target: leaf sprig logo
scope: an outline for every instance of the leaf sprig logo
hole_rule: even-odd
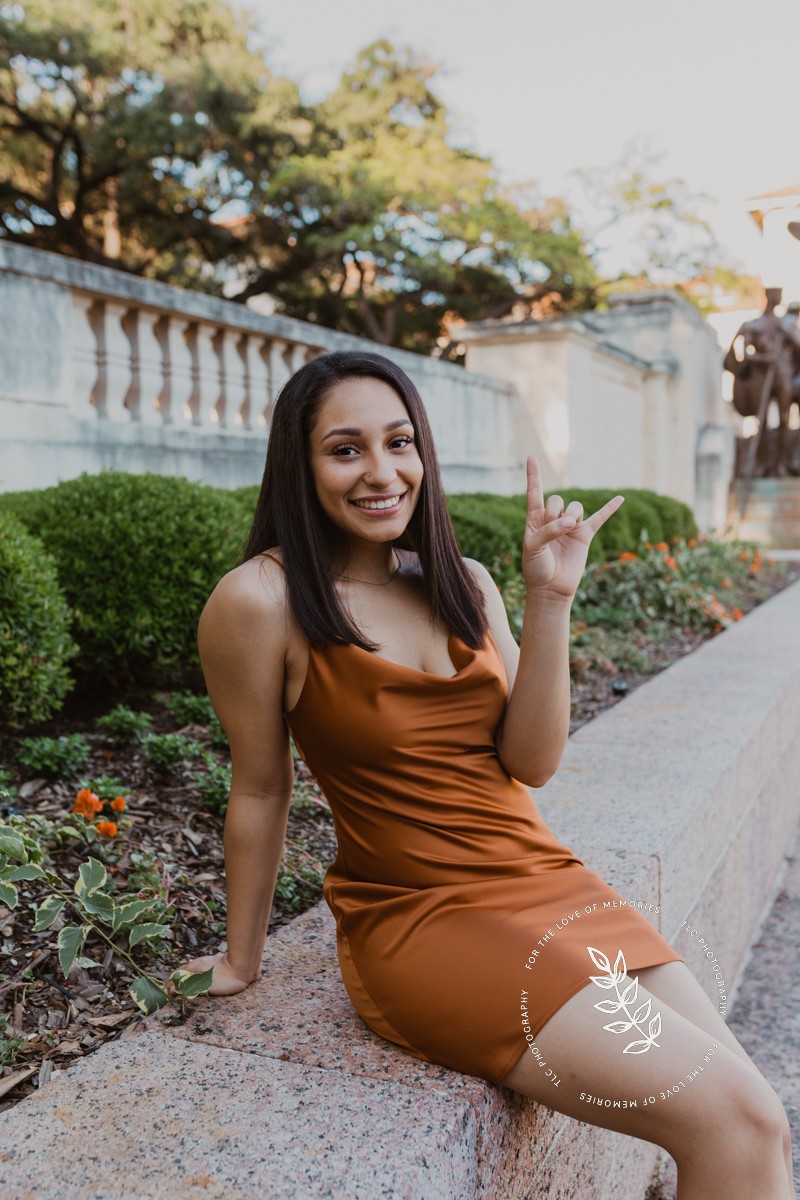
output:
[[[628,1054],[643,1054],[653,1046],[661,1048],[656,1039],[661,1033],[661,1012],[650,1018],[651,1002],[650,998],[632,1012],[638,996],[638,977],[634,977],[621,992],[619,987],[627,979],[627,969],[624,954],[620,948],[613,969],[607,956],[602,951],[587,945],[587,950],[595,966],[605,973],[601,976],[590,976],[593,983],[604,990],[615,990],[617,1000],[609,999],[598,1002],[593,1007],[608,1015],[623,1012],[628,1021],[618,1020],[603,1026],[604,1030],[620,1035],[634,1029],[644,1037],[630,1042],[622,1052]],[[649,1020],[646,1033],[642,1026]]]

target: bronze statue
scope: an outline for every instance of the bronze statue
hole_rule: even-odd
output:
[[[741,325],[724,360],[723,367],[734,375],[733,399],[734,407],[744,417],[758,417],[759,427],[750,447],[745,475],[752,476],[770,402],[774,399],[778,407],[779,427],[776,475],[785,477],[789,472],[788,423],[795,379],[800,369],[800,332],[775,314],[774,310],[781,300],[782,288],[767,288],[766,293],[766,308],[759,318]],[[741,335],[744,341],[744,357],[740,361],[736,355],[736,342]]]

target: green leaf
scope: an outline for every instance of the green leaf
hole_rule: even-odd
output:
[[[85,969],[95,968],[101,965],[95,961],[85,956],[81,955],[76,958],[75,963],[78,966]]]
[[[61,968],[66,979],[76,957],[82,949],[89,931],[87,926],[79,926],[67,925],[58,933],[58,951]]]
[[[14,868],[11,872],[3,874],[2,878],[13,881],[25,881],[43,878],[45,873],[39,866],[32,864],[27,864]]]
[[[51,926],[63,909],[64,903],[58,896],[50,895],[39,906],[36,912],[36,916],[34,928],[34,932],[40,932],[45,930]]]
[[[213,968],[204,972],[198,973],[182,970],[175,970],[170,977],[176,991],[187,998],[193,998],[209,991],[213,977]]]
[[[13,828],[9,826],[2,826],[0,829],[0,851],[13,858],[23,863],[27,862],[27,852],[21,835]]]
[[[107,873],[103,864],[96,859],[90,858],[79,867],[79,876],[74,886],[75,892],[82,901],[105,885],[107,878]]]
[[[139,916],[153,906],[156,900],[137,900],[116,907],[113,914],[112,933],[115,934],[121,930],[123,926],[132,924]]]
[[[8,860],[6,855],[0,852],[0,872],[6,867]]]
[[[18,902],[18,891],[15,886],[11,883],[0,881],[0,900],[10,909],[14,909]]]
[[[129,933],[129,944],[131,948],[145,940],[163,935],[164,932],[167,927],[163,925],[154,923],[148,923],[134,926]]]
[[[88,912],[93,915],[98,915],[106,921],[111,923],[117,906],[113,898],[100,891],[97,891],[87,898],[81,899],[81,905]]]
[[[164,988],[149,977],[142,976],[130,987],[129,992],[134,1001],[143,1013],[148,1016],[168,1003],[169,998]]]

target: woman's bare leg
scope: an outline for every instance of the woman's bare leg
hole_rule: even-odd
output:
[[[702,1021],[700,1025],[639,984],[638,1005],[651,999],[653,1013],[660,1012],[662,1027],[657,1046],[642,1054],[623,1054],[626,1039],[603,1029],[609,1018],[594,1008],[599,992],[589,984],[558,1011],[535,1038],[535,1053],[526,1050],[504,1081],[505,1085],[568,1116],[659,1144],[675,1158],[679,1171],[679,1200],[793,1200],[794,1191],[786,1170],[784,1138],[787,1123],[783,1108],[775,1093],[742,1052],[730,1046],[730,1031],[716,1027],[713,1005],[703,1005],[681,973],[691,976],[684,964],[675,964],[681,971],[653,976],[650,981]],[[556,1087],[548,1071],[561,1081]]]
[[[641,984],[652,994],[685,1017],[698,1027],[713,1035],[717,1041],[735,1054],[762,1078],[760,1071],[730,1030],[716,1008],[685,964],[673,962],[635,972]],[[784,1124],[783,1145],[788,1177],[793,1190],[793,1172],[791,1130],[784,1111]]]

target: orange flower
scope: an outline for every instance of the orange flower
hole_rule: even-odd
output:
[[[673,537],[672,542],[673,545],[677,545],[680,541],[680,537],[676,535],[676,536]]]
[[[120,796],[111,801],[111,808],[117,812],[121,813],[125,810],[126,804],[125,800],[123,796]]]
[[[621,553],[619,561],[624,562],[633,561],[637,561],[638,556],[634,553],[626,551]]]
[[[664,560],[665,564],[673,570],[677,570],[677,563],[674,557],[669,555],[665,555]]]
[[[649,550],[653,548],[653,544],[652,543],[648,541],[645,548]]]
[[[742,611],[737,607],[732,608],[732,614],[735,620],[738,621],[742,619],[743,615]]]
[[[114,822],[106,821],[99,821],[96,827],[99,835],[113,838],[117,832],[117,826]]]
[[[749,556],[747,552],[748,551],[742,551],[740,554],[740,560],[745,562],[748,560]]]
[[[97,795],[88,788],[79,789],[72,811],[81,815],[87,819],[91,820],[102,808],[102,803]]]
[[[668,544],[662,541],[656,544],[655,548],[663,553],[667,553],[669,549]]]
[[[690,548],[694,548],[697,544],[696,539],[692,538],[687,543]]]
[[[723,588],[727,588],[731,587],[731,580],[729,579],[724,579],[720,581]]]

